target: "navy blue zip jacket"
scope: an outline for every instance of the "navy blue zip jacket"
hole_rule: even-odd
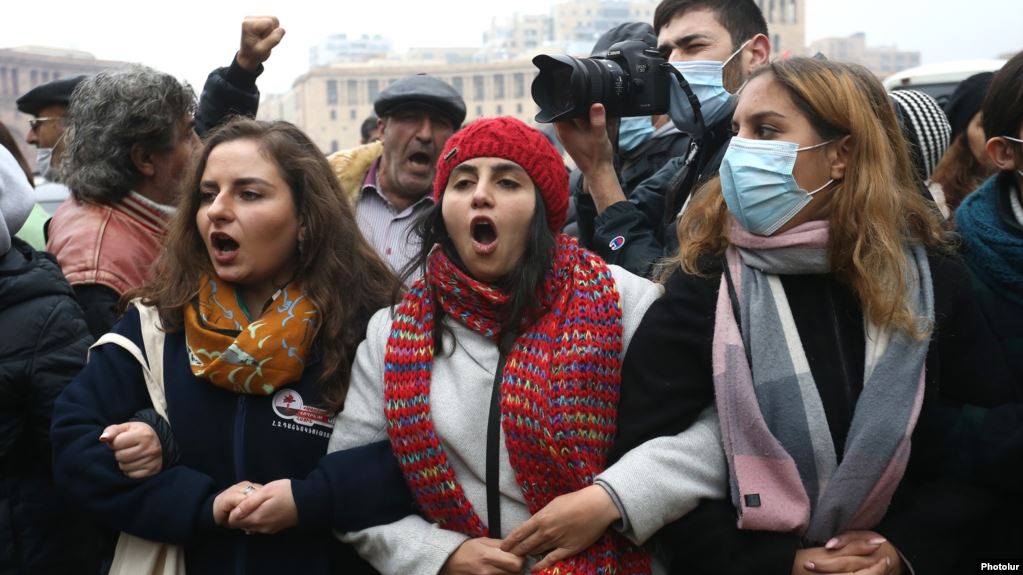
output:
[[[311,360],[300,381],[282,388],[271,397],[235,394],[194,376],[189,367],[183,332],[166,335],[164,354],[164,378],[170,425],[181,454],[178,464],[148,479],[128,479],[119,469],[111,450],[97,439],[106,426],[127,421],[139,410],[152,407],[139,365],[126,351],[110,344],[94,349],[86,367],[59,397],[55,407],[52,432],[55,482],[62,491],[108,526],[149,539],[184,545],[188,575],[207,573],[373,573],[372,569],[332,535],[331,528],[349,531],[394,521],[413,512],[412,499],[387,441],[325,456],[333,419],[315,407],[319,399],[318,362]],[[217,493],[243,480],[261,483],[291,477],[300,525],[272,536],[252,535],[216,526],[211,512]],[[143,347],[138,311],[132,307],[113,330]]]

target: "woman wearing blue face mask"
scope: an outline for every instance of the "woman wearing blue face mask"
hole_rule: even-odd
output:
[[[880,83],[857,68],[807,58],[776,62],[754,74],[740,97],[733,117],[734,136],[721,164],[720,177],[697,192],[679,224],[680,251],[667,268],[666,293],[648,312],[624,363],[617,454],[644,440],[683,429],[711,400],[717,404],[730,476],[730,500],[707,503],[661,533],[685,573],[901,573],[961,572],[957,559],[974,560],[971,537],[981,534],[994,499],[981,489],[956,484],[932,471],[943,435],[930,423],[939,404],[996,405],[1011,398],[1008,372],[969,290],[969,274],[946,248],[939,221],[919,195],[900,128]]]

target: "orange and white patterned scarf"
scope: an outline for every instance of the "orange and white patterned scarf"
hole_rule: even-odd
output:
[[[319,312],[296,281],[280,289],[272,301],[257,318],[250,322],[238,301],[234,285],[207,274],[201,279],[199,294],[185,310],[185,337],[191,369],[194,375],[235,393],[269,395],[282,386],[296,381],[301,377],[319,320]]]

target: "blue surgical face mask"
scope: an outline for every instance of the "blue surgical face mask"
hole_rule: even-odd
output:
[[[719,173],[723,196],[731,213],[741,226],[751,233],[762,236],[770,236],[790,220],[812,200],[813,195],[830,185],[835,180],[830,180],[822,186],[810,192],[805,191],[797,184],[792,173],[798,152],[817,148],[826,145],[829,141],[803,148],[792,142],[757,140],[733,137],[722,160]]]
[[[648,140],[653,133],[654,129],[649,117],[629,117],[621,119],[618,135],[619,150],[626,152],[632,151]]]
[[[731,111],[734,96],[726,90],[723,84],[723,68],[753,40],[749,39],[724,61],[688,61],[671,63],[683,76],[698,99],[704,126],[711,126]],[[684,92],[677,82],[672,82],[671,96],[668,114],[678,129],[691,134],[692,128],[696,123],[695,114]]]
[[[52,166],[52,160],[53,148],[43,148],[41,147],[37,149],[36,165],[42,177],[51,182],[55,181],[59,171]]]

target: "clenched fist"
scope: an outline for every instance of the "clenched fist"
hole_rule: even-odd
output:
[[[285,30],[280,27],[278,19],[272,16],[248,16],[243,19],[240,46],[236,59],[239,65],[246,70],[254,71],[270,57],[272,49],[278,45],[285,34]]]

